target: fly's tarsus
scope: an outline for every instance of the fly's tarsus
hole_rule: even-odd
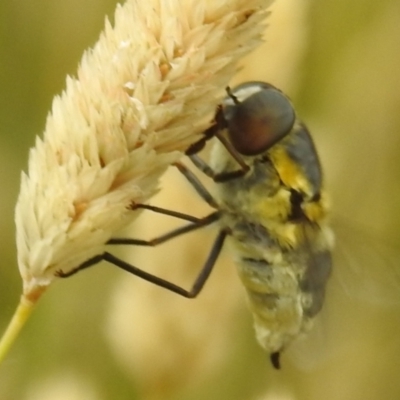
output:
[[[215,114],[213,124],[201,134],[204,135],[196,142],[189,146],[189,147],[185,152],[186,156],[190,156],[199,152],[204,148],[207,142],[215,136],[220,131],[226,128],[226,121],[223,114],[222,105],[219,105]]]
[[[61,270],[56,271],[55,276],[59,277],[60,278],[67,278],[74,275],[80,271],[88,268],[99,263],[99,262],[103,260],[103,254],[101,254],[93,257],[83,263],[79,266],[67,272],[64,272]]]

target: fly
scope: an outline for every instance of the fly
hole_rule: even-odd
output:
[[[327,219],[328,208],[321,167],[313,141],[305,125],[299,120],[289,99],[275,87],[263,82],[248,82],[227,90],[228,95],[217,109],[213,124],[199,141],[190,146],[186,153],[197,167],[216,182],[216,195],[211,195],[192,172],[181,163],[174,164],[199,194],[215,211],[203,218],[196,218],[189,215],[144,204],[132,204],[131,209],[143,208],[189,221],[187,225],[149,241],[125,238],[113,238],[106,244],[115,245],[135,245],[154,246],[183,234],[215,223],[219,224],[219,231],[208,257],[191,289],[187,290],[170,282],[146,272],[106,252],[95,256],[68,273],[58,272],[59,277],[68,277],[103,260],[157,285],[188,298],[196,297],[206,282],[226,241],[230,242],[240,278],[246,290],[258,342],[269,353],[272,364],[276,369],[280,368],[280,354],[299,336],[309,331],[323,304],[326,284],[330,274],[332,261],[333,234]],[[210,166],[196,154],[205,146],[206,142],[214,137],[218,139],[214,143]]]

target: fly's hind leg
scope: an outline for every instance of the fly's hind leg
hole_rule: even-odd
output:
[[[80,265],[79,267],[67,273],[63,273],[62,271],[58,271],[57,275],[63,278],[71,276],[79,271],[90,267],[104,260],[124,270],[149,282],[175,293],[187,298],[194,298],[200,293],[210,275],[223,246],[225,239],[229,232],[226,230],[221,230],[215,240],[207,259],[189,291],[171,282],[142,270],[118,258],[107,252],[96,256]],[[179,234],[185,233],[182,228],[179,233],[172,235],[173,230],[169,235],[169,238],[164,240],[158,240],[158,244],[178,235]],[[128,244],[149,245],[141,242],[133,243],[134,239]],[[203,224],[191,229],[192,230],[205,226],[207,224]],[[215,215],[215,213],[210,215]]]

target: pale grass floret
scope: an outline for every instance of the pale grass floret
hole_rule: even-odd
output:
[[[259,43],[264,26],[262,22],[271,0],[220,1],[216,0],[130,0],[116,9],[114,28],[107,20],[104,32],[93,49],[86,52],[78,69],[77,78],[68,78],[65,91],[54,100],[51,112],[48,117],[43,139],[37,138],[35,147],[30,152],[28,172],[22,174],[21,188],[16,210],[18,260],[26,297],[32,296],[54,280],[56,271],[68,272],[93,256],[104,252],[106,243],[114,234],[132,221],[136,214],[128,208],[131,204],[145,202],[156,192],[158,179],[168,166],[180,157],[189,144],[195,141],[208,125],[225,87],[237,69],[237,61]]]

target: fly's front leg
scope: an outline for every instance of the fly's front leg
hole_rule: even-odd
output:
[[[223,172],[217,173],[203,160],[197,155],[191,155],[190,158],[194,165],[201,171],[215,182],[225,182],[230,180],[239,178],[245,175],[250,169],[248,165],[244,163],[244,161],[240,158],[241,162],[240,164],[241,168],[237,170]]]
[[[249,170],[249,166],[244,161],[242,157],[224,134],[224,132],[228,127],[227,120],[226,122],[222,105],[219,105],[214,118],[214,123],[209,128],[203,132],[203,137],[188,148],[185,153],[200,170],[216,182],[222,182],[238,178],[246,174]],[[217,138],[240,167],[240,169],[232,171],[220,173],[216,173],[202,160],[195,154],[199,153],[204,148],[207,142],[214,137]],[[228,86],[226,90],[230,98],[232,98],[235,104],[239,104],[238,100],[232,93]]]
[[[124,270],[149,282],[175,293],[187,298],[195,298],[200,293],[212,271],[214,266],[223,246],[225,239],[229,232],[225,230],[221,230],[215,240],[207,259],[194,282],[190,290],[187,290],[171,282],[139,269],[134,266],[123,261],[108,253],[103,253],[103,259]]]
[[[179,172],[180,171],[203,200],[207,202],[212,208],[218,209],[219,207],[217,202],[193,172],[183,164],[177,161],[174,165],[178,168]],[[212,178],[214,181],[219,182],[226,181],[231,179],[235,179],[243,175],[247,172],[248,168],[246,169],[217,174],[200,158],[198,156],[194,155],[189,157],[195,165],[199,169],[206,175]]]

